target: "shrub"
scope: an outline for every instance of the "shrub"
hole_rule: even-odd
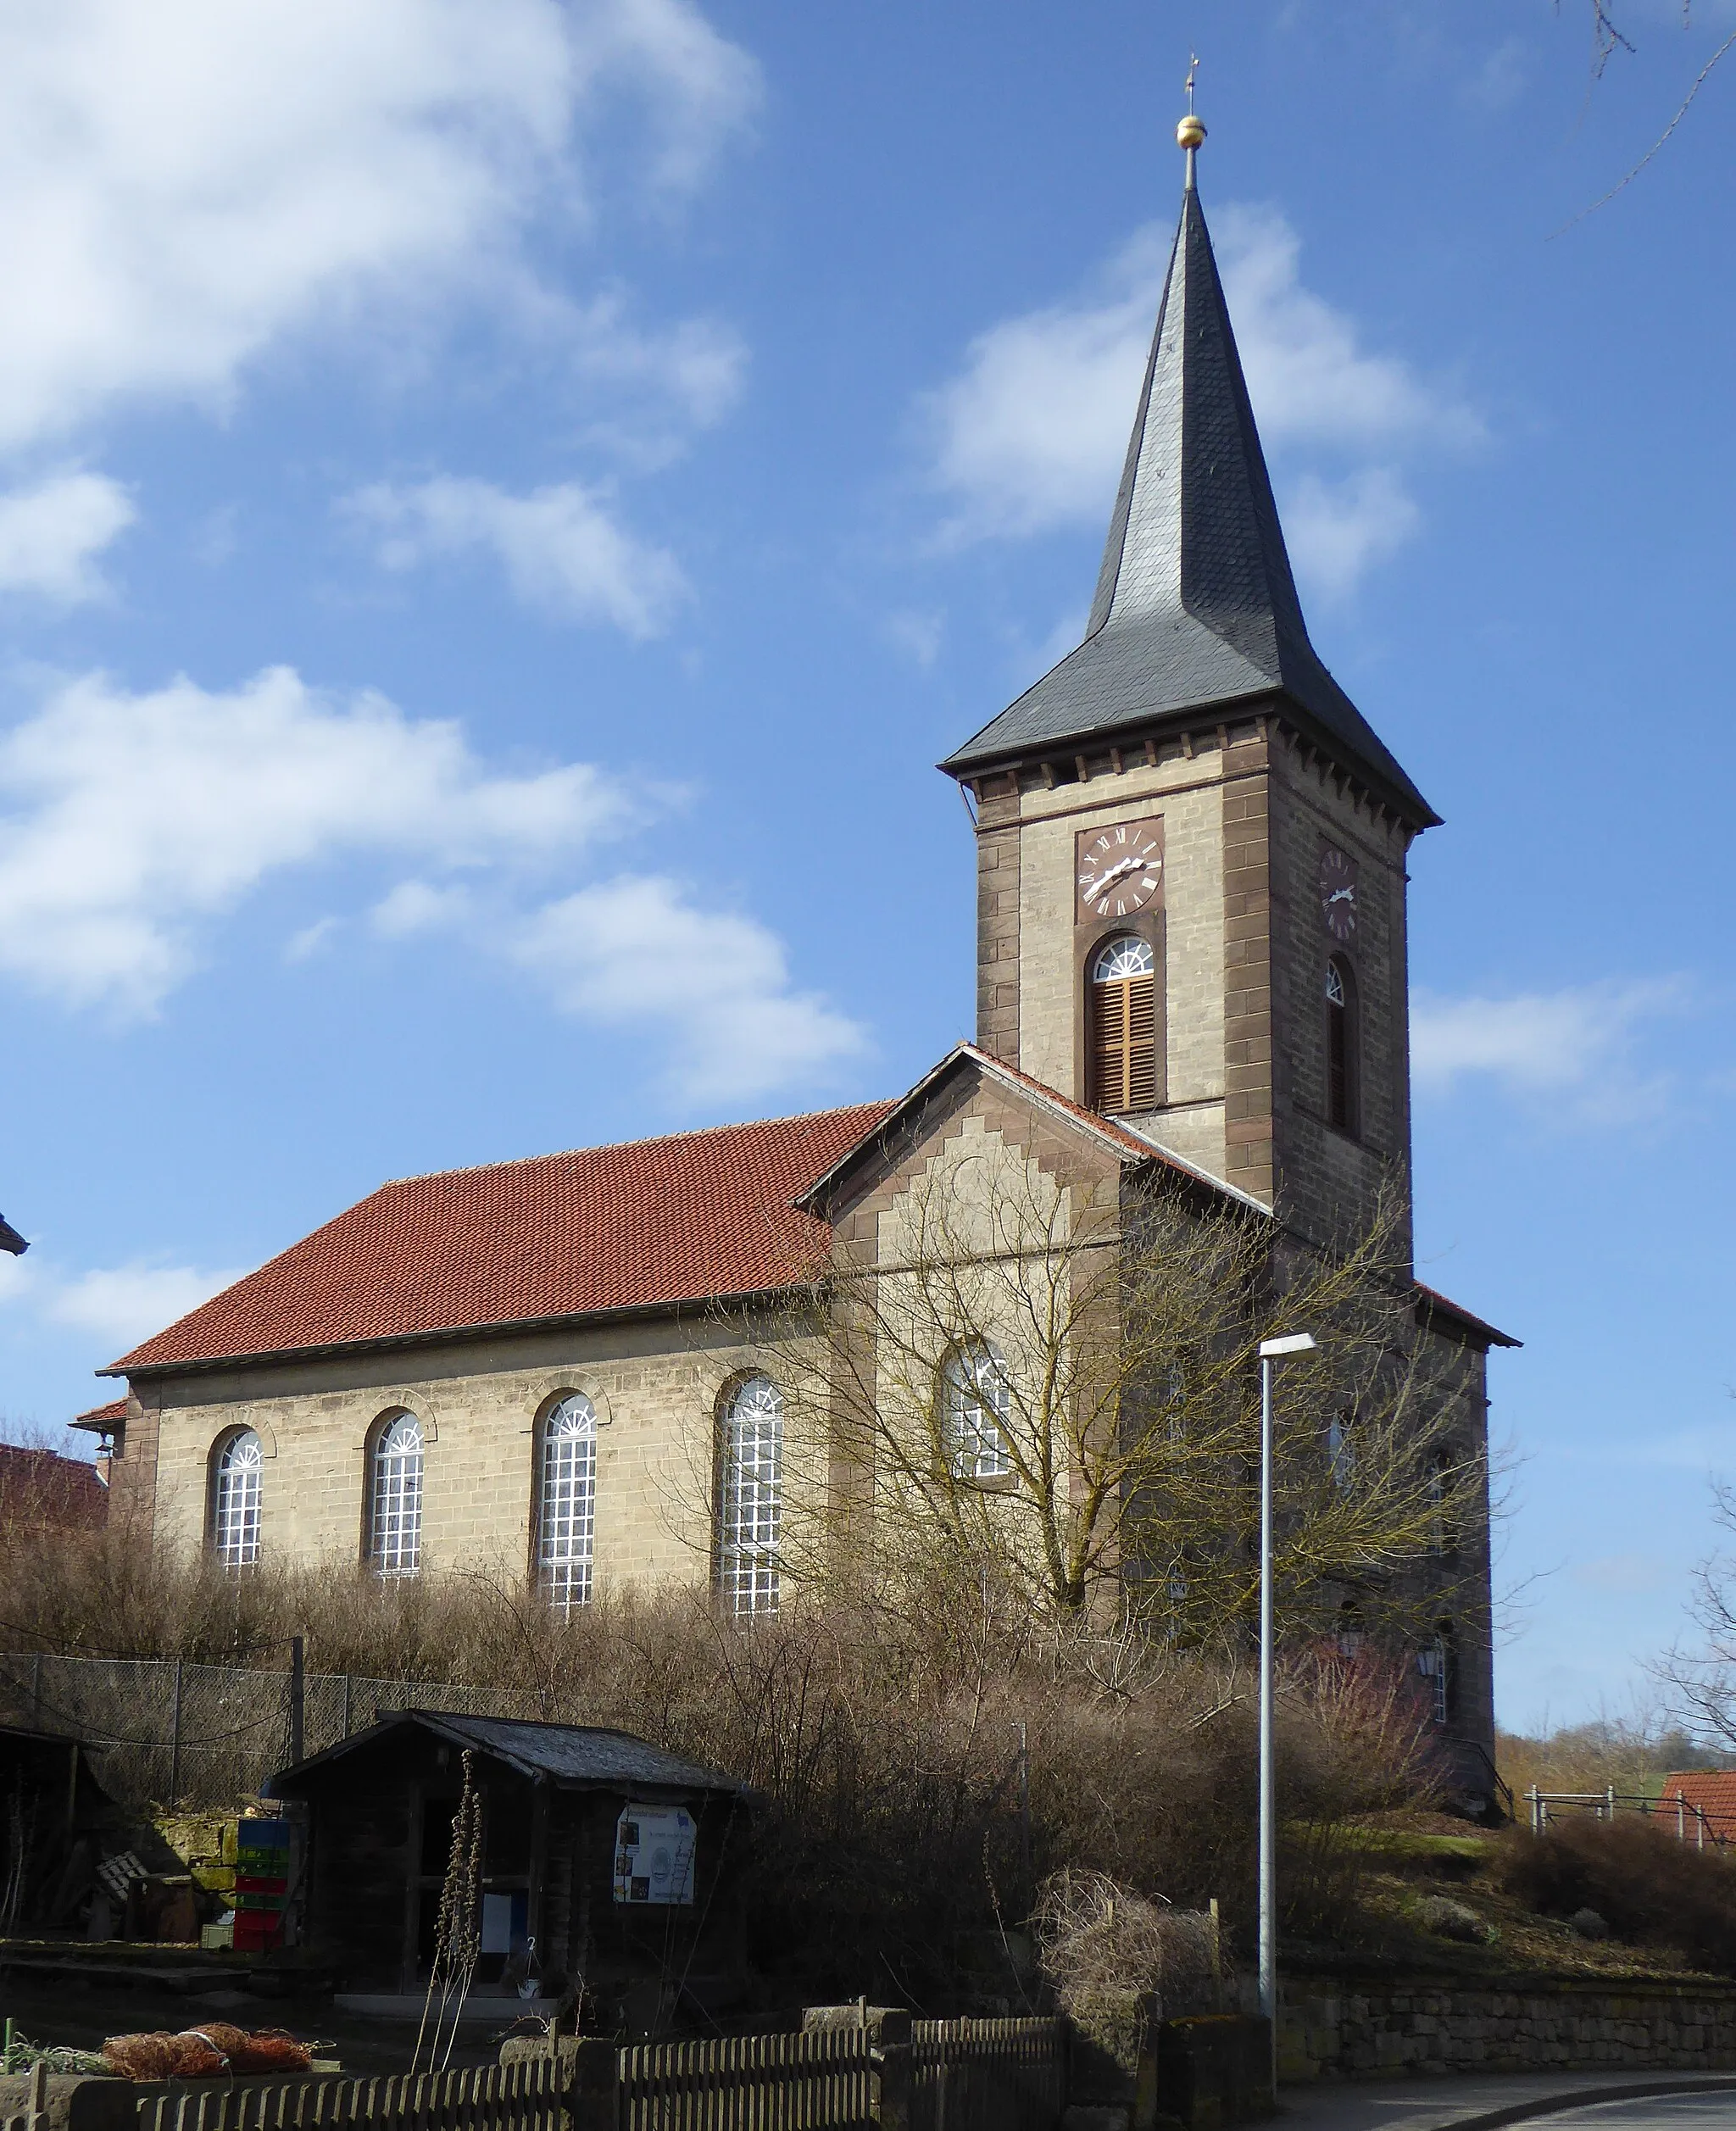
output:
[[[1699,1850],[1648,1819],[1637,1816],[1605,1821],[1590,1817],[1561,1822],[1541,1838],[1511,1829],[1497,1847],[1491,1874],[1506,1891],[1540,1913],[1566,1918],[1589,1909],[1605,1920],[1614,1935],[1631,1945],[1676,1950],[1705,1968],[1736,1974],[1736,1867],[1717,1850]]]
[[[1198,1911],[1219,1898],[1229,1944],[1252,1939],[1256,1766],[1252,1681],[1240,1665],[1088,1623],[1039,1629],[1017,1597],[973,1577],[915,1616],[865,1589],[822,1605],[797,1594],[777,1616],[739,1624],[720,1613],[704,1589],[609,1590],[564,1622],[506,1570],[382,1580],[328,1564],[224,1575],[110,1532],[0,1550],[0,1648],[281,1666],[287,1635],[305,1634],[309,1669],[515,1690],[548,1718],[618,1728],[745,1778],[758,1797],[752,1832],[755,1965],[788,1981],[787,2003],[888,1991],[925,2011],[988,2010],[1019,1992],[1010,1969],[985,1978],[980,1956],[1032,1912],[1039,1884],[1055,1872],[1096,1872],[1147,1904]],[[1287,1898],[1313,1918],[1345,1919],[1360,1852],[1338,1840],[1347,1817],[1424,1793],[1427,1779],[1412,1708],[1379,1669],[1302,1661],[1282,1681],[1278,1749]],[[1021,1809],[1020,1736],[1027,1744],[1028,1813]]]

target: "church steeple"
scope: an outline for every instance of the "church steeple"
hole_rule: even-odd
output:
[[[1281,694],[1283,713],[1364,778],[1416,828],[1439,820],[1319,659],[1308,637],[1193,170],[1204,127],[1191,115],[1177,131],[1188,163],[1180,220],[1085,639],[1075,651],[940,766],[959,776],[1201,709]]]

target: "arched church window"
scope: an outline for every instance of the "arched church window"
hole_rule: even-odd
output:
[[[1355,981],[1347,962],[1334,955],[1326,964],[1325,981],[1327,1116],[1333,1126],[1353,1133],[1357,1128],[1358,1071]]]
[[[537,1513],[538,1572],[550,1605],[564,1616],[592,1598],[595,1496],[596,1416],[591,1400],[576,1392],[561,1398],[545,1416],[542,1429]]]
[[[249,1429],[232,1433],[220,1445],[213,1468],[211,1530],[213,1553],[225,1567],[242,1567],[257,1562],[259,1555],[263,1464],[263,1449],[259,1434]]]
[[[419,1570],[422,1505],[424,1441],[422,1427],[414,1414],[401,1410],[385,1415],[375,1424],[368,1461],[367,1555],[370,1566],[380,1576],[414,1576]]]
[[[1011,1470],[1006,1432],[1010,1410],[1010,1394],[1000,1357],[988,1344],[978,1341],[954,1349],[943,1366],[943,1442],[949,1469],[954,1477],[971,1481],[1004,1477]]]
[[[1110,940],[1097,951],[1090,965],[1088,988],[1088,1074],[1092,1106],[1104,1112],[1134,1111],[1154,1107],[1157,1099],[1155,954],[1149,941],[1129,934]]]
[[[1435,1633],[1418,1653],[1417,1667],[1423,1679],[1433,1719],[1437,1725],[1447,1725],[1454,1713],[1457,1689],[1454,1628],[1449,1621],[1438,1622]]]
[[[783,1399],[771,1378],[758,1373],[737,1385],[724,1412],[721,1431],[718,1527],[718,1582],[721,1595],[737,1616],[776,1611],[779,1596],[778,1550],[782,1529]]]

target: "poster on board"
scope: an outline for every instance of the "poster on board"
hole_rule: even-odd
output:
[[[613,1897],[617,1903],[692,1906],[693,1900],[694,1856],[698,1828],[686,1807],[628,1803],[617,1821]]]

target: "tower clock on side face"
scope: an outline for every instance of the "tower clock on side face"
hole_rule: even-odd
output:
[[[1162,881],[1162,825],[1160,818],[1154,818],[1078,832],[1076,837],[1077,913],[1079,922],[1132,916],[1147,908],[1157,895]]]
[[[1330,933],[1340,943],[1347,943],[1356,932],[1358,919],[1358,869],[1355,860],[1334,846],[1322,846],[1318,869],[1319,890],[1323,919]]]

